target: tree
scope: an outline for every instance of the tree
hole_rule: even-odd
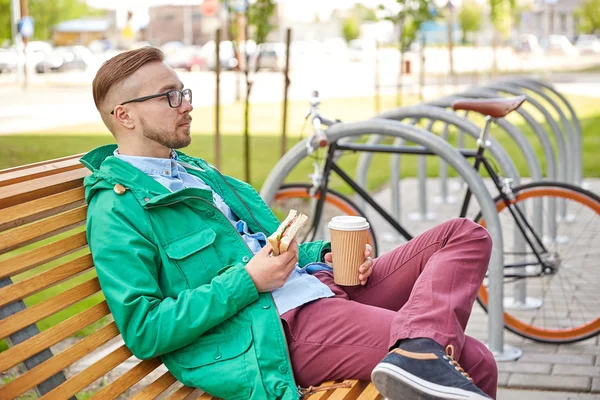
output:
[[[11,20],[11,13],[10,0],[0,0],[0,43],[4,42],[7,38],[9,41],[12,37]]]
[[[474,33],[478,32],[481,28],[482,14],[483,14],[482,9],[479,5],[474,2],[465,2],[462,7],[458,15],[460,25],[462,34],[462,43],[465,44],[467,43],[467,37],[469,33]]]
[[[343,22],[342,29],[342,33],[345,40],[349,42],[358,38],[360,34],[360,27],[358,21],[353,17],[347,17]]]
[[[35,25],[35,29],[33,39],[38,40],[49,40],[52,35],[52,28],[59,23],[65,21],[79,18],[83,16],[102,14],[102,11],[91,9],[84,1],[76,0],[28,0],[28,5],[29,15],[33,18]],[[10,0],[0,0],[0,42],[6,39],[12,39],[10,3]]]
[[[403,74],[403,68],[405,53],[410,47],[411,44],[416,40],[418,31],[424,22],[434,19],[437,14],[436,8],[432,0],[398,0],[393,10],[386,9],[382,6],[379,8],[388,14],[385,19],[392,21],[398,28],[399,34],[398,43],[400,54],[400,65],[397,83],[397,92],[396,101],[397,105],[401,105],[401,90]]]
[[[514,21],[513,20],[516,8],[516,0],[490,0],[490,18],[494,28],[494,34],[492,42],[493,54],[492,71],[494,75],[497,71],[497,49],[500,38],[505,39],[507,38]]]
[[[575,16],[577,23],[577,28],[580,33],[587,34],[600,34],[600,0],[585,0],[575,12]]]

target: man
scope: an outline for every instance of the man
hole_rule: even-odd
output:
[[[485,399],[495,397],[497,372],[493,357],[483,344],[463,334],[475,298],[486,271],[492,245],[487,230],[463,218],[446,222],[377,259],[370,259],[370,247],[365,248],[365,261],[359,270],[361,286],[337,287],[326,264],[332,261],[328,242],[295,243],[281,256],[273,256],[266,239],[280,224],[252,186],[222,174],[205,161],[173,150],[189,145],[192,94],[164,62],[160,50],[148,47],[117,55],[102,65],[93,82],[94,100],[102,118],[119,145],[96,148],[81,159],[93,173],[85,182],[88,211],[88,240],[103,291],[125,343],[139,359],[159,357],[179,381],[225,399],[298,399],[304,387],[330,380],[350,378],[373,379],[381,393],[391,399]]]

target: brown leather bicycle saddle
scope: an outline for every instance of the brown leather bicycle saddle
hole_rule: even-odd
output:
[[[494,118],[500,118],[504,117],[516,109],[526,100],[526,96],[517,96],[517,97],[485,99],[463,99],[455,101],[451,104],[454,110],[461,110],[477,112],[484,115],[488,115]]]

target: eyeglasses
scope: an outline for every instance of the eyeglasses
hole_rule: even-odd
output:
[[[142,97],[130,100],[120,104],[123,105],[134,102],[144,102],[144,101],[165,96],[167,97],[170,108],[176,108],[180,107],[184,97],[188,103],[192,104],[192,93],[191,89],[186,89],[180,90],[174,89],[163,93],[147,96]],[[115,110],[111,111],[111,115],[114,115],[114,111]]]

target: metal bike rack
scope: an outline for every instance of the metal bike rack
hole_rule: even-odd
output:
[[[494,121],[500,127],[513,139],[520,149],[525,159],[531,177],[536,180],[541,180],[542,178],[541,168],[535,152],[533,148],[525,136],[520,130],[503,118],[499,118]],[[453,96],[449,96],[429,102],[427,104],[439,107],[446,108],[450,107],[455,100],[464,99],[465,96],[455,95]]]
[[[542,126],[529,113],[521,107],[515,111],[522,116],[531,128],[542,146],[546,162],[546,176],[551,180],[557,180],[564,181],[565,177],[566,166],[564,165],[562,171],[557,171],[556,158],[554,150],[546,132]],[[497,90],[490,90],[486,88],[471,88],[460,94],[462,96],[481,98],[496,98],[499,96]],[[534,102],[536,101],[525,94],[528,101],[532,100]]]
[[[445,123],[445,130],[449,124],[454,126],[476,139],[479,137],[481,128],[470,121],[442,108],[426,105],[417,105],[415,106],[401,107],[379,114],[378,118],[383,118],[393,120],[402,121],[406,119],[426,119],[432,121],[439,121]],[[490,138],[491,145],[488,149],[493,157],[498,163],[504,175],[518,184],[520,180],[517,170],[512,160],[506,152],[494,138]],[[394,179],[394,172],[399,169],[399,155],[393,154],[392,160],[397,159],[396,163],[392,164],[391,195],[394,200],[392,204],[394,215],[399,219],[399,200],[400,194],[399,179]],[[362,187],[366,186],[368,169],[369,170],[373,155],[370,153],[362,153],[359,159],[356,172],[357,181]],[[379,135],[372,135],[367,142],[370,144],[379,144],[382,139]],[[358,206],[364,209],[364,199],[356,197],[355,201]],[[442,159],[439,164],[446,164]]]
[[[497,360],[513,360],[519,358],[522,353],[520,349],[509,346],[505,346],[503,332],[503,288],[504,268],[502,235],[498,216],[495,205],[481,177],[458,151],[441,138],[423,129],[396,121],[380,119],[379,118],[360,122],[336,124],[327,130],[327,136],[331,142],[344,137],[372,134],[394,137],[398,137],[425,147],[438,155],[457,171],[467,183],[480,206],[483,217],[486,221],[486,226],[493,240],[493,245],[489,269],[489,284],[488,288],[489,296],[488,312],[489,334],[489,347]],[[306,145],[307,139],[298,143],[283,156],[272,170],[261,189],[260,194],[268,205],[272,202],[279,188],[291,171],[306,155]]]
[[[504,307],[507,309],[524,310],[540,308],[543,304],[542,299],[527,296],[527,285],[526,280],[520,280],[514,284],[512,297],[504,297]],[[521,108],[516,111],[524,117],[529,124],[534,128],[534,132],[539,139],[543,147],[547,164],[548,173],[547,174],[550,179],[556,179],[554,156],[554,152],[548,138],[543,130],[535,130],[539,125],[530,114]],[[461,93],[469,97],[488,98],[494,98],[499,96],[495,91],[481,88],[473,88]],[[543,232],[543,224],[542,205],[539,200],[534,200],[534,204],[536,205],[533,217],[533,223],[534,229],[538,232]],[[525,240],[522,236],[521,232],[515,227],[513,234],[514,240],[514,251],[524,253],[526,249]],[[556,215],[556,207],[554,202],[549,203],[550,215]],[[554,224],[551,224],[551,231],[554,232]],[[518,95],[520,93],[510,93]]]
[[[547,93],[543,88],[536,84],[526,80],[520,79],[511,79],[511,80],[502,81],[510,85],[515,86],[529,90],[535,93],[541,97],[553,107],[559,116],[565,137],[568,165],[567,175],[569,183],[576,184],[578,180],[577,176],[580,175],[581,161],[580,145],[581,141],[580,134],[572,129],[572,125],[560,107]]]
[[[523,77],[519,79],[531,82],[539,86],[544,88],[554,94],[567,108],[570,114],[571,118],[570,122],[573,130],[575,132],[579,142],[576,148],[578,154],[577,161],[578,159],[577,166],[576,180],[575,184],[581,186],[583,182],[583,162],[582,153],[583,149],[582,134],[582,129],[580,121],[571,104],[566,98],[549,83],[536,79]]]

